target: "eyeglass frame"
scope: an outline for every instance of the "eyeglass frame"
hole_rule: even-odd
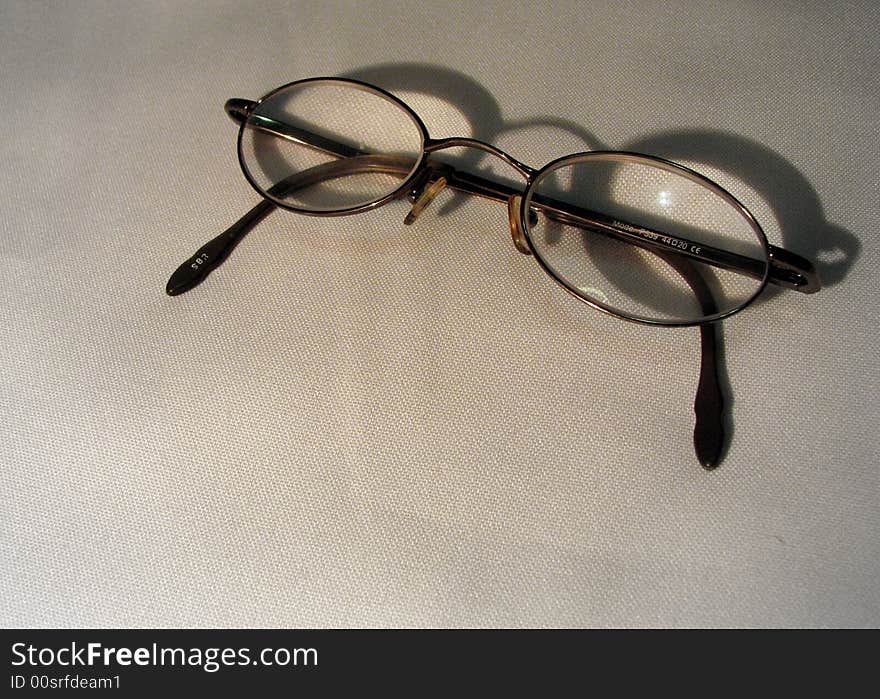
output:
[[[350,215],[369,211],[406,196],[416,199],[428,182],[444,177],[446,186],[459,191],[511,204],[511,196],[521,197],[517,219],[510,210],[511,231],[518,250],[534,257],[553,280],[574,297],[592,307],[618,318],[648,325],[688,327],[718,321],[740,312],[758,298],[769,282],[805,293],[813,293],[821,289],[813,264],[801,256],[769,243],[763,230],[747,207],[722,186],[691,168],[656,156],[625,151],[600,150],[569,154],[556,159],[537,169],[523,163],[495,146],[473,138],[461,137],[433,139],[420,116],[400,98],[377,86],[349,78],[317,77],[290,82],[271,91],[256,101],[235,98],[227,101],[225,108],[228,115],[240,125],[237,142],[237,155],[242,172],[254,190],[280,207],[304,215],[323,217]],[[761,244],[766,262],[758,261],[765,269],[757,287],[749,298],[730,309],[694,320],[675,320],[644,318],[625,313],[579,294],[535,252],[527,222],[534,186],[546,173],[580,158],[605,158],[632,159],[648,163],[700,184],[722,198],[748,222]],[[381,97],[404,111],[419,130],[421,152],[408,174],[395,189],[376,200],[360,205],[328,210],[316,210],[294,205],[276,197],[258,184],[247,165],[243,149],[243,142],[249,116],[260,105],[284,90],[321,82],[346,85]],[[443,163],[429,162],[428,158],[433,153],[452,147],[471,147],[498,157],[524,177],[526,186],[521,191],[461,171]],[[675,254],[682,254],[680,250],[657,243],[644,235],[630,231],[641,239],[624,241]],[[319,148],[339,157],[348,155],[334,147],[349,148],[322,138]]]
[[[724,402],[718,373],[716,322],[743,310],[761,294],[769,282],[805,293],[816,293],[821,286],[813,264],[799,255],[771,244],[753,215],[737,198],[711,179],[681,164],[655,156],[625,151],[590,151],[563,156],[538,169],[526,165],[495,146],[473,138],[463,137],[432,139],[420,116],[401,99],[380,87],[349,78],[319,77],[290,82],[271,91],[256,101],[237,98],[228,99],[224,106],[227,115],[240,126],[237,142],[238,160],[245,178],[263,200],[228,229],[204,245],[172,274],[165,291],[173,296],[191,289],[222,263],[244,235],[276,207],[311,216],[324,217],[348,215],[370,211],[399,198],[409,197],[414,206],[403,223],[411,224],[444,186],[466,193],[502,202],[507,201],[511,236],[518,252],[533,256],[556,283],[578,300],[609,315],[640,324],[667,326],[699,326],[701,331],[701,368],[695,404],[694,446],[700,463],[709,471],[720,462],[725,430],[723,424]],[[744,302],[730,310],[710,315],[695,321],[665,321],[631,316],[580,295],[571,287],[537,254],[528,233],[530,206],[534,186],[544,174],[567,162],[582,158],[603,156],[641,160],[684,176],[720,195],[746,219],[756,233],[765,253],[766,265],[757,290]],[[297,207],[275,198],[255,181],[245,162],[242,143],[249,117],[258,106],[278,93],[295,86],[324,81],[349,85],[384,98],[405,111],[419,129],[422,152],[398,187],[377,200],[351,207],[331,210],[317,210]],[[526,180],[525,189],[520,192],[502,184],[459,170],[448,164],[428,160],[431,154],[451,147],[471,147],[498,157],[518,171]],[[694,265],[676,265],[705,309],[707,293],[710,305],[714,303],[711,294],[694,282],[694,276],[688,272]],[[676,249],[647,246],[669,263]],[[321,150],[345,158],[338,148],[347,146],[330,141],[335,148]]]

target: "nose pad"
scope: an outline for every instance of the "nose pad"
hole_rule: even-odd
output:
[[[522,197],[518,195],[512,195],[508,201],[508,210],[510,231],[513,242],[517,250],[521,253],[527,255],[532,255],[532,250],[522,228],[519,213],[522,203]]]
[[[403,221],[405,225],[410,225],[415,222],[418,217],[422,212],[445,186],[447,182],[446,178],[441,176],[436,180],[425,185],[414,201],[412,208]]]

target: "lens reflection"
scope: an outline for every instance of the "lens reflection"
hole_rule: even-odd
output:
[[[526,204],[539,215],[527,231],[535,253],[552,274],[577,295],[613,313],[641,321],[688,324],[731,313],[747,304],[763,287],[768,264],[766,241],[759,227],[737,203],[716,186],[685,169],[645,156],[616,153],[590,153],[564,159],[540,174],[527,195]]]

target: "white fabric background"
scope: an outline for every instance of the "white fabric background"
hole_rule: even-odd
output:
[[[875,3],[728,2],[239,2],[5,2],[0,5],[0,115],[0,226],[0,622],[7,626],[875,626],[880,623],[877,398],[878,244],[878,13]],[[400,201],[363,216],[326,220],[273,212],[201,287],[174,299],[163,286],[177,265],[257,201],[237,167],[234,126],[221,110],[228,96],[255,98],[283,82],[318,75],[358,76],[393,90],[420,111],[433,136],[471,135],[492,141],[535,166],[567,152],[603,147],[639,150],[690,162],[716,176],[758,214],[772,242],[817,259],[827,287],[816,296],[775,293],[724,326],[734,432],[722,467],[708,474],[698,466],[690,443],[699,350],[697,331],[652,329],[606,318],[569,298],[511,244],[502,206],[445,192],[412,228],[401,225],[407,207]]]

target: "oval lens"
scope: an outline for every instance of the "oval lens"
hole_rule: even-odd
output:
[[[539,174],[526,196],[524,205],[536,213],[526,231],[535,253],[548,271],[576,295],[614,314],[642,322],[676,325],[692,324],[725,316],[747,305],[765,286],[768,267],[767,239],[750,214],[721,188],[691,171],[662,160],[633,154],[596,152],[563,159]]]
[[[344,212],[377,203],[394,194],[414,172],[422,156],[424,135],[422,126],[408,109],[389,96],[367,86],[340,80],[320,79],[291,84],[267,96],[250,113],[240,132],[239,151],[243,169],[251,182],[262,192],[281,205],[306,212]]]

